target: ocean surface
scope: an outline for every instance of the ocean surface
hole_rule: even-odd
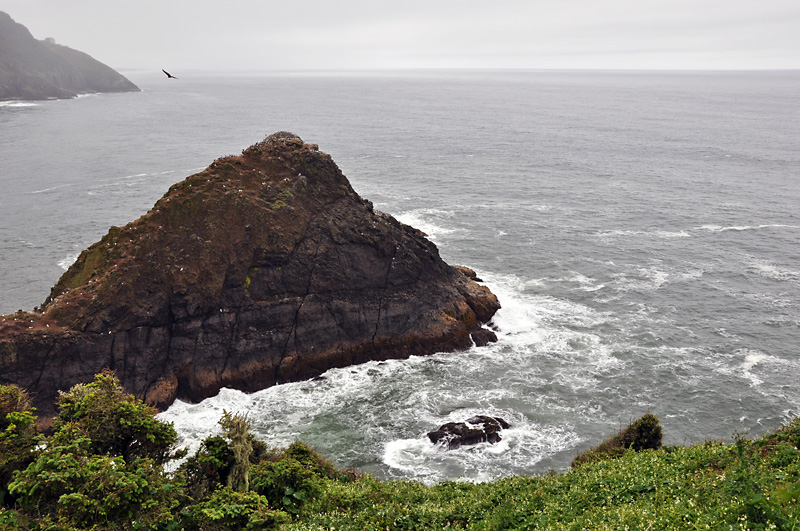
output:
[[[800,72],[433,72],[220,74],[177,71],[179,80],[167,80],[161,73],[125,72],[144,92],[85,96],[67,101],[0,103],[0,314],[36,307],[80,251],[100,238],[113,225],[123,225],[146,212],[170,186],[222,156],[235,153],[279,130],[291,131],[331,154],[357,191],[380,209],[427,233],[448,263],[472,266],[504,306],[493,319],[500,341],[486,348],[331,370],[324,379],[278,386],[250,395],[228,389],[200,404],[177,403],[164,413],[191,448],[216,429],[222,410],[247,412],[259,437],[276,446],[303,439],[341,467],[353,467],[383,478],[411,478],[429,483],[447,479],[481,480],[566,469],[573,457],[648,411],[660,417],[667,445],[766,433],[800,413]],[[501,442],[442,452],[429,443],[425,434],[446,422],[464,420],[475,414],[499,415],[513,424]]]

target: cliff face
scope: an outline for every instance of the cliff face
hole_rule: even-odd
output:
[[[362,362],[463,349],[500,306],[492,293],[440,258],[436,247],[419,231],[373,209],[371,203],[359,197],[330,157],[290,133],[278,133],[234,156],[216,160],[209,168],[173,186],[146,215],[124,227],[113,227],[103,239],[85,250],[58,282],[40,311],[7,316],[0,324],[0,382],[21,384],[35,394],[38,408],[49,413],[56,389],[66,389],[107,367],[114,370],[128,390],[160,408],[178,398],[196,401],[215,394],[223,385],[251,392],[277,383],[310,378],[328,369]]]
[[[33,100],[67,98],[75,97],[78,93],[99,92],[116,92],[139,91],[138,87],[119,73],[82,52],[64,46],[36,40],[24,26],[17,23],[5,13],[0,12],[0,100],[12,100],[16,99]]]

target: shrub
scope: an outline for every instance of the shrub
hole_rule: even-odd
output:
[[[291,457],[285,457],[277,461],[261,463],[252,469],[250,484],[252,490],[266,497],[270,504],[293,514],[297,514],[307,500],[319,495],[321,491],[321,478],[310,469],[305,467],[301,462]]]
[[[267,500],[264,496],[252,492],[244,493],[235,491],[229,487],[225,486],[216,490],[208,500],[193,506],[184,512],[189,524],[202,531],[255,530],[275,529],[281,524],[289,521],[288,515],[284,512],[271,509]]]
[[[259,458],[267,455],[269,451],[265,444],[256,440],[250,431],[250,423],[245,415],[233,414],[223,410],[223,417],[218,421],[223,431],[222,436],[212,436],[205,439],[197,452],[183,463],[179,469],[186,479],[187,485],[187,493],[196,500],[200,500],[208,496],[219,486],[224,484],[239,492],[249,491],[249,481],[250,469],[254,462],[254,457]]]
[[[627,449],[638,451],[661,448],[662,442],[662,430],[657,417],[649,413],[638,419],[609,439],[597,446],[577,456],[570,465],[575,468],[589,462],[594,462],[606,459],[612,459],[620,457]]]
[[[234,462],[234,457],[225,439],[219,436],[211,436],[202,441],[201,446],[195,454],[187,459],[180,467],[179,471],[185,478],[187,495],[196,500],[202,500],[211,494],[219,486],[227,483],[227,479]]]
[[[302,442],[296,441],[284,450],[284,456],[297,461],[303,465],[303,467],[311,471],[317,475],[333,479],[340,479],[343,474],[338,471],[334,465],[323,457],[317,452]]]
[[[225,436],[229,443],[229,448],[233,456],[233,462],[227,478],[227,485],[237,492],[245,492],[249,490],[249,473],[251,464],[250,458],[253,453],[253,446],[249,430],[251,426],[246,415],[231,414],[224,410],[223,415],[219,422]]]
[[[14,471],[26,468],[36,457],[37,453],[36,448],[42,439],[35,427],[35,418],[29,397],[25,391],[15,385],[0,386],[0,506],[4,503],[10,505],[13,500],[8,496],[8,485],[12,479]]]
[[[796,449],[800,450],[800,416],[790,422],[781,426],[776,430],[767,434],[757,441],[756,444],[767,451],[782,444],[785,445],[790,445]]]
[[[164,525],[173,520],[172,513],[179,503],[176,487],[163,474],[160,467],[149,459],[137,459],[127,462],[121,457],[92,454],[92,441],[78,432],[62,430],[25,470],[17,473],[9,488],[27,515],[38,520],[52,520],[65,528],[134,529]]]
[[[101,455],[120,456],[127,462],[140,458],[149,458],[159,465],[175,457],[172,452],[177,436],[173,426],[156,419],[157,410],[124,391],[119,382],[112,372],[106,371],[96,376],[92,383],[76,385],[66,393],[60,391],[57,403],[60,411],[53,426],[56,432],[70,425],[87,436],[90,441],[91,453]]]

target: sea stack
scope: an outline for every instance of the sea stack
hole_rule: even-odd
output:
[[[442,260],[435,245],[421,232],[373,208],[372,203],[359,197],[329,155],[291,133],[277,133],[235,155],[218,159],[206,169],[171,187],[147,214],[121,228],[114,227],[98,242],[87,248],[58,282],[41,308],[3,317],[0,326],[0,383],[15,383],[30,390],[41,413],[50,415],[57,392],[90,379],[105,368],[113,369],[127,390],[163,409],[178,398],[195,402],[215,394],[224,386],[252,392],[279,383],[315,377],[327,369],[365,362],[468,348],[499,307],[496,297],[484,286]]]

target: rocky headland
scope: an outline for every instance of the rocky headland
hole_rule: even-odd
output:
[[[15,383],[29,390],[41,415],[51,415],[56,392],[87,381],[106,368],[114,370],[127,391],[162,409],[178,398],[195,402],[217,393],[222,386],[253,392],[278,383],[308,379],[329,369],[364,362],[463,349],[495,339],[483,326],[500,307],[495,296],[475,279],[472,270],[448,266],[423,233],[373,209],[372,203],[359,197],[329,155],[291,133],[277,133],[235,155],[218,159],[204,170],[171,187],[147,214],[123,227],[114,227],[98,242],[86,249],[58,282],[40,309],[4,316],[0,322],[0,383]]]
[[[36,40],[26,27],[16,22],[6,13],[0,11],[0,100],[36,100],[73,98],[82,93],[139,91],[138,87],[116,71],[84,53],[48,40]]]

